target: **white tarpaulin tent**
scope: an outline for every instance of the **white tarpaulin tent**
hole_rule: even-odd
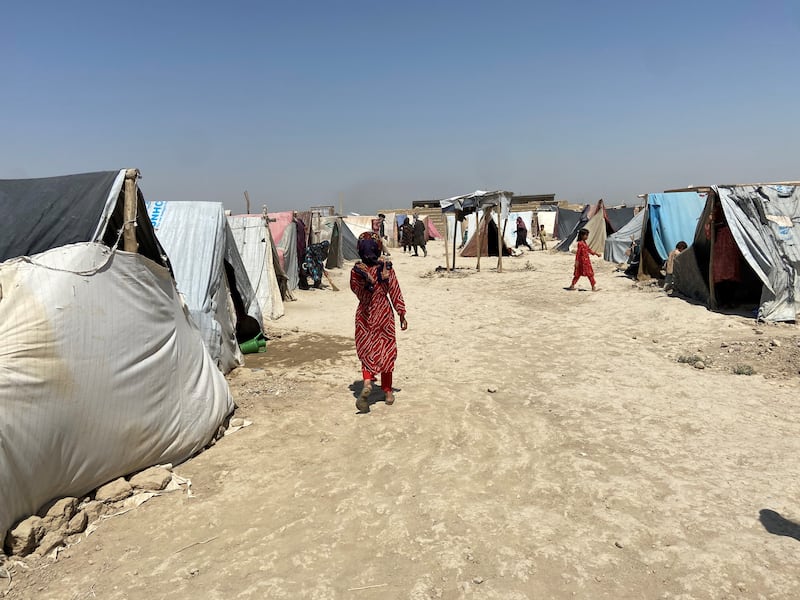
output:
[[[228,217],[228,222],[235,242],[264,318],[274,320],[284,315],[285,311],[278,280],[275,271],[272,252],[273,243],[263,215],[237,215]]]
[[[538,224],[545,226],[546,235],[552,238],[555,234],[556,217],[558,213],[557,210],[537,210],[537,216]],[[538,231],[536,232],[531,232],[531,234],[534,238],[538,237]]]
[[[198,326],[211,355],[224,373],[245,363],[237,342],[237,331],[243,340],[252,338],[263,329],[261,311],[234,240],[221,203],[207,202],[160,202],[147,202],[148,213],[157,236],[170,258],[178,289],[184,296],[193,319]]]
[[[225,379],[212,360],[175,287],[170,270],[152,230],[132,171],[122,171],[40,179],[0,181],[0,379],[0,536],[17,520],[34,513],[51,500],[66,496],[81,496],[112,479],[161,463],[179,463],[206,447],[234,406]],[[134,251],[121,250],[124,198],[136,213],[136,227],[129,227]]]

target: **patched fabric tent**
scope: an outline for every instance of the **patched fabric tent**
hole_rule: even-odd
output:
[[[469,229],[470,235],[460,254],[464,257],[478,257],[478,242],[480,239],[480,256],[497,256],[500,247],[504,256],[511,256],[511,251],[502,236],[501,225],[498,226],[498,222],[495,215],[487,215],[482,217],[480,221],[480,235],[478,235],[478,230],[474,223],[476,222],[475,213],[468,217],[472,224]],[[503,242],[500,245],[498,238]]]
[[[728,186],[715,186],[711,188],[691,245],[675,260],[675,286],[678,291],[715,309],[724,306],[754,306],[758,318],[767,321],[796,321],[800,308],[800,183]]]
[[[274,245],[264,215],[251,214],[228,216],[228,222],[235,242],[262,313],[263,318],[273,320],[280,318],[285,312],[281,287],[281,278],[284,282],[288,279],[283,271],[276,269],[277,260],[273,257]]]
[[[617,207],[607,208],[601,199],[596,205],[583,213],[583,218],[567,236],[556,246],[556,250],[563,251],[574,251],[577,246],[578,233],[582,229],[589,230],[589,235],[586,241],[590,248],[597,253],[603,253],[607,237],[620,228],[632,218],[634,211],[633,207]]]
[[[211,355],[224,373],[245,364],[238,343],[252,338],[264,330],[261,310],[226,218],[223,204],[213,202],[171,202],[159,201],[146,203],[151,223],[172,264],[178,289],[184,296],[193,319],[198,326]]]
[[[316,218],[317,224],[318,242],[325,241],[330,242],[325,268],[342,268],[345,260],[359,260],[357,249],[357,241],[352,232],[345,224],[340,216],[320,216]]]
[[[587,204],[582,210],[577,211],[559,207],[556,212],[554,236],[558,240],[562,241],[566,240],[577,230],[580,223],[585,223],[590,217],[589,212],[591,207]]]
[[[290,292],[298,288],[299,284],[299,265],[303,258],[298,256],[298,245],[297,230],[294,220],[294,214],[290,211],[268,213],[268,223],[278,254],[280,264],[287,277],[287,287]]]
[[[16,521],[34,513],[51,500],[66,496],[80,497],[108,481],[159,463],[180,463],[207,446],[234,407],[226,381],[211,358],[175,286],[168,263],[152,229],[136,179],[138,172],[121,170],[42,179],[0,181],[0,406],[0,535]]]

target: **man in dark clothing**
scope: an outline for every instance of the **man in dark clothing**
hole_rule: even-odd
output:
[[[425,257],[427,256],[426,243],[426,230],[425,225],[418,215],[414,215],[413,232],[413,236],[412,243],[414,251],[414,256],[419,256],[418,251],[418,247],[421,247]]]

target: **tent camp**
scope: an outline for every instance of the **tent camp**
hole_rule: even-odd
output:
[[[608,236],[605,243],[603,255],[605,260],[621,264],[627,262],[632,243],[641,238],[642,228],[644,222],[645,210],[640,210],[636,215],[614,233]]]
[[[152,229],[137,182],[138,170],[122,170],[40,179],[0,181],[0,340],[0,508],[0,535],[21,518],[36,513],[47,501],[66,496],[78,497],[111,480],[156,464],[182,462],[205,447],[234,408],[226,381],[209,354],[176,289],[165,254]]]
[[[555,250],[564,251],[574,250],[577,243],[578,232],[582,229],[586,229],[590,232],[586,242],[592,250],[598,253],[603,253],[607,236],[612,234],[626,223],[633,217],[634,207],[617,207],[607,208],[602,199],[594,205],[583,211],[579,220],[570,232],[563,237],[557,246]]]
[[[452,244],[452,266],[455,266],[456,243],[463,242],[462,225],[467,225],[467,234],[461,256],[478,256],[476,268],[480,271],[480,257],[489,255],[498,256],[498,271],[502,272],[502,255],[509,255],[510,251],[503,240],[502,230],[498,226],[508,217],[513,193],[504,191],[483,191],[479,190],[471,194],[441,200],[440,204],[447,228],[447,248]],[[446,259],[450,262],[450,253],[446,250]]]
[[[287,277],[280,267],[277,257],[274,257],[275,249],[264,215],[249,214],[243,215],[228,216],[228,222],[235,242],[262,313],[263,319],[277,319],[284,315],[283,297],[286,293],[281,291],[281,281],[285,290]]]
[[[178,289],[185,297],[193,320],[197,324],[212,357],[224,373],[244,364],[244,359],[239,347],[239,342],[249,340],[264,330],[261,311],[226,218],[223,205],[215,202],[157,202],[147,202],[147,210],[157,236],[171,260]]]
[[[661,276],[661,269],[664,262],[679,241],[689,242],[694,235],[706,200],[706,192],[687,191],[679,192],[651,193],[647,195],[640,247],[641,257],[638,278],[643,279]]]
[[[713,308],[739,306],[756,307],[757,318],[768,321],[796,321],[800,308],[800,183],[715,186],[708,190],[706,201],[690,247],[679,255],[675,262],[675,286],[678,291]]]
[[[350,229],[340,216],[316,216],[315,221],[315,230],[318,235],[317,242],[329,241],[330,245],[325,268],[342,268],[345,260],[359,260],[357,249],[357,240]]]

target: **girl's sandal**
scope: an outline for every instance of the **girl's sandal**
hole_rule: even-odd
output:
[[[362,390],[359,395],[356,401],[356,407],[359,412],[364,413],[369,412],[369,397],[372,391],[372,383],[368,380],[363,386]]]
[[[392,405],[395,401],[395,397],[393,392],[391,391],[390,391],[385,393],[385,404],[388,405]]]

